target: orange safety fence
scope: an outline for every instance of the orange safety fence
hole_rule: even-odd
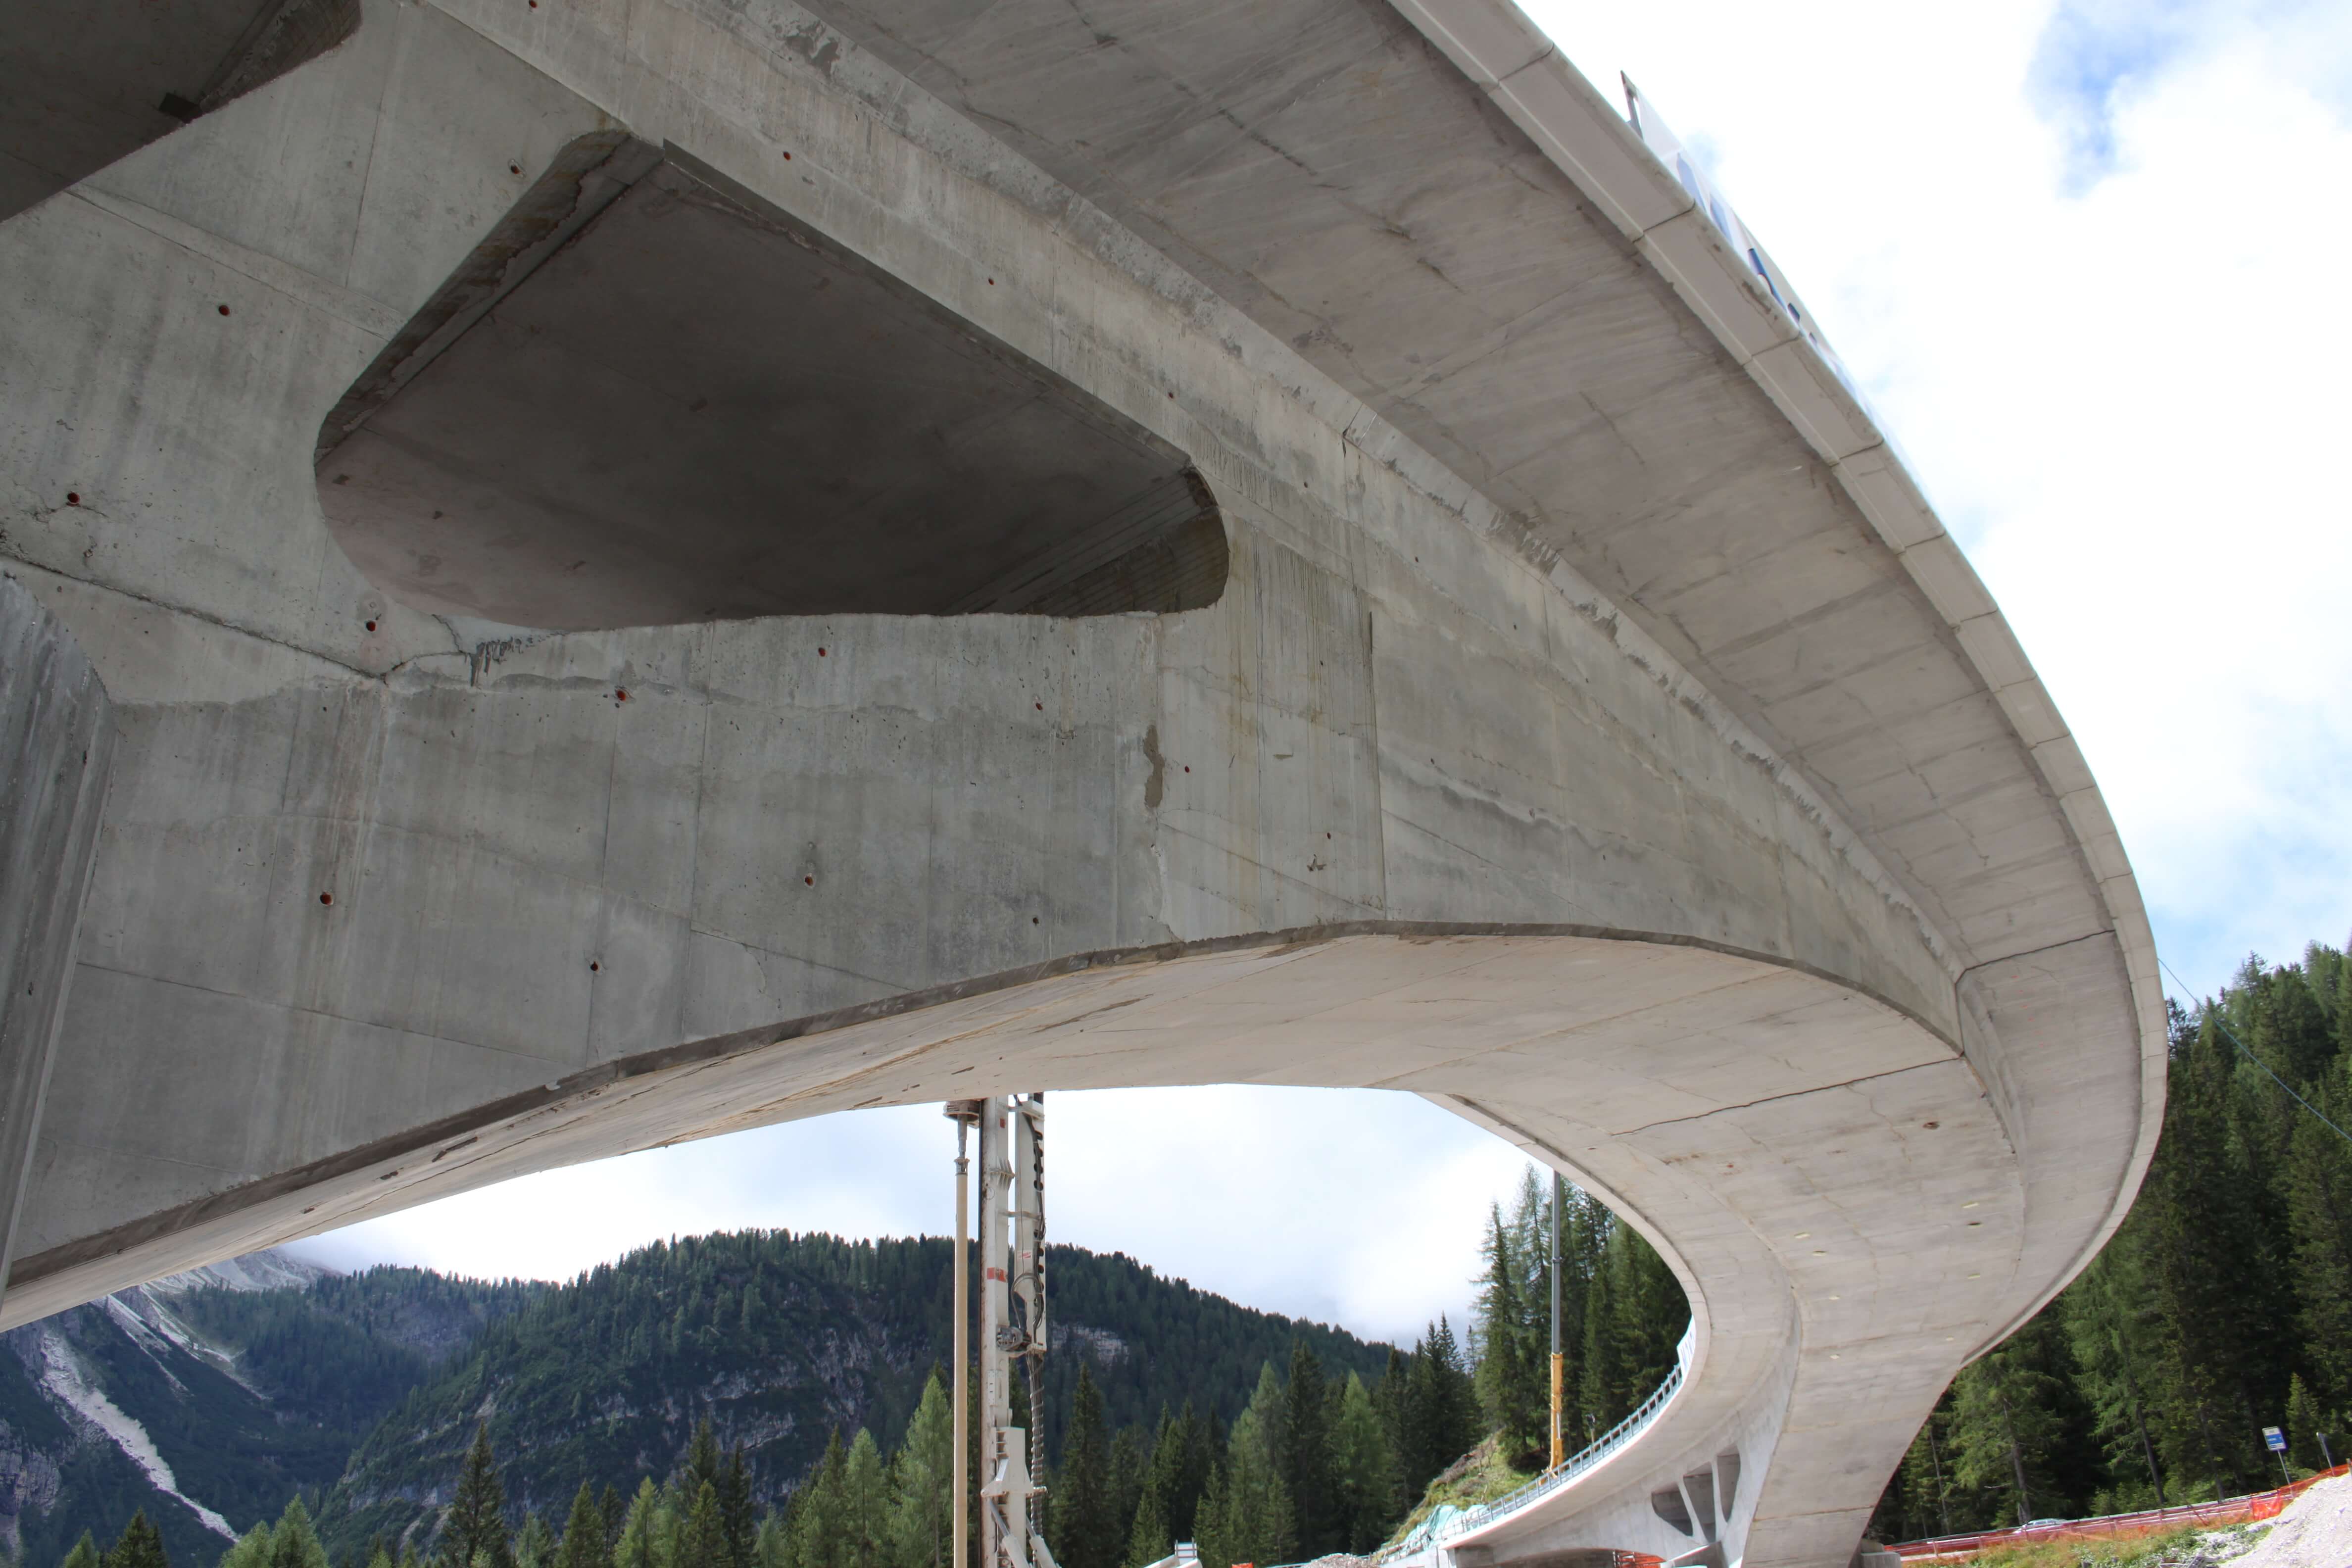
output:
[[[2207,1503],[1908,1542],[1890,1547],[1909,1564],[1956,1561],[2000,1545],[2061,1540],[2130,1537],[2189,1526],[2214,1529],[2273,1519],[2305,1489],[2318,1481],[2352,1472],[2352,1463],[2333,1468],[2272,1490]]]

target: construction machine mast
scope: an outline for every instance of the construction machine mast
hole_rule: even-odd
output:
[[[992,1097],[978,1102],[980,1194],[979,1258],[979,1471],[981,1568],[1056,1568],[1042,1532],[1043,1411],[1042,1366],[1047,1344],[1043,1193],[1044,1096]],[[1013,1425],[1012,1379],[1024,1379],[1031,1427]]]

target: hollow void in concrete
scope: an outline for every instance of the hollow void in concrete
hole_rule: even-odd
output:
[[[1212,604],[1224,585],[1227,547],[1213,498],[1183,453],[931,300],[679,154],[609,132],[576,141],[338,405],[320,435],[319,496],[341,544],[373,580],[414,608],[572,630],[773,615],[1169,612]]]

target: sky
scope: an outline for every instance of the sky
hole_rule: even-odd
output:
[[[1615,100],[1621,69],[1700,158],[1805,300],[2005,612],[2081,744],[2124,836],[2165,958],[2194,994],[2222,984],[2249,952],[2291,962],[2313,938],[2344,945],[2352,927],[2352,513],[2344,479],[2352,321],[2340,273],[2352,259],[2352,6],[2340,0],[1972,0],[1969,5],[1520,0],[1590,79]],[[1423,1100],[1381,1092],[1225,1088],[1051,1096],[1049,1223],[1055,1239],[1119,1251],[1246,1303],[1395,1339],[1468,1305],[1485,1206],[1514,1187],[1525,1163],[1514,1151]],[[477,1274],[562,1277],[657,1237],[754,1225],[862,1236],[947,1230],[952,1135],[935,1109],[861,1111],[526,1179],[302,1244],[307,1255],[344,1266],[394,1259]]]

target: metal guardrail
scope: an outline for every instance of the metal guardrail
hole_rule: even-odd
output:
[[[1657,1416],[1683,1384],[1685,1358],[1679,1358],[1665,1378],[1634,1411],[1583,1450],[1499,1498],[1466,1510],[1439,1509],[1413,1531],[1382,1549],[1371,1558],[1374,1564],[1384,1564],[1425,1546],[1456,1539],[1497,1520],[1573,1481],[1630,1442]]]

